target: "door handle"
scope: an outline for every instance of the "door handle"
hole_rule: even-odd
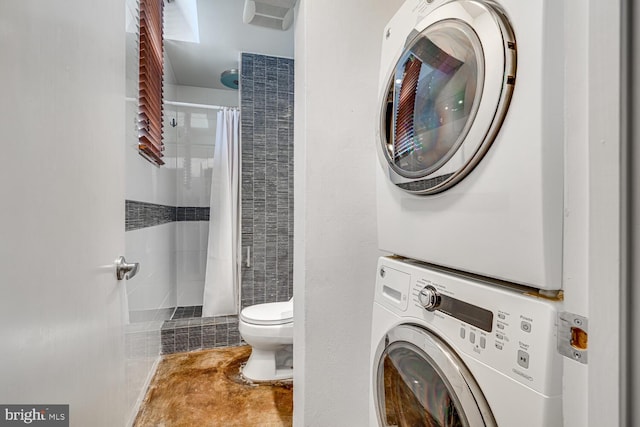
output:
[[[139,263],[127,263],[124,257],[120,256],[115,262],[116,266],[116,275],[118,280],[122,280],[124,279],[128,280],[135,276],[139,269]]]

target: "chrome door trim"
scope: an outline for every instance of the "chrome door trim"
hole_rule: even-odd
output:
[[[377,348],[372,369],[374,403],[379,425],[385,426],[380,409],[379,394],[380,386],[379,371],[384,353],[392,344],[400,342],[409,343],[423,352],[426,357],[425,361],[431,363],[442,376],[444,381],[459,407],[461,417],[472,427],[497,427],[496,421],[483,393],[472,374],[455,351],[440,338],[425,328],[411,324],[401,324],[387,332]]]
[[[396,57],[394,63],[387,72],[386,84],[382,89],[378,119],[380,139],[377,144],[378,158],[390,181],[407,192],[420,195],[435,194],[451,188],[467,176],[482,159],[495,139],[506,115],[513,92],[516,75],[516,44],[514,35],[506,15],[495,3],[472,0],[453,0],[436,8],[417,24],[409,36],[402,51]],[[467,25],[474,31],[480,40],[483,52],[484,72],[483,86],[477,111],[456,153],[444,163],[427,175],[419,177],[407,177],[399,173],[392,165],[386,147],[386,101],[390,86],[393,82],[396,63],[402,56],[408,47],[430,27],[444,21],[456,21]]]

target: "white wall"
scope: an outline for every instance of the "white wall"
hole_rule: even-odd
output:
[[[294,287],[295,302],[294,363],[296,367],[294,382],[294,424],[298,426],[364,426],[368,423],[369,346],[374,277],[378,254],[376,233],[374,116],[377,105],[377,83],[383,27],[400,5],[402,0],[303,1],[298,11],[296,26],[295,150]]]
[[[204,286],[206,266],[206,262],[208,238],[208,222],[200,221],[185,221],[177,223],[176,228],[177,243],[176,262],[177,280],[176,284],[177,288],[177,306],[199,306],[203,305]]]
[[[621,0],[610,1],[605,4],[595,0],[590,0],[588,18],[588,114],[585,121],[588,133],[589,169],[588,183],[589,187],[588,268],[589,322],[588,411],[588,425],[592,427],[606,425],[624,425],[620,416],[621,352],[622,341],[621,322],[627,320],[621,316],[621,281],[623,273],[621,246],[623,238],[621,234],[622,185],[621,180],[621,95],[629,89],[620,86],[621,66]],[[610,411],[604,411],[600,408],[616,408]],[[575,385],[567,382],[568,387]]]
[[[175,98],[167,98],[173,101],[212,105],[235,107],[239,106],[239,94],[238,90],[226,89],[223,90],[180,85],[176,87]]]

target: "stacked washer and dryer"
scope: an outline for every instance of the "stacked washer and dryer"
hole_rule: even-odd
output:
[[[562,362],[557,347],[557,313],[561,307],[562,267],[564,131],[563,1],[553,0],[407,0],[384,29],[380,79],[380,108],[378,124],[377,212],[379,248],[394,255],[379,259],[372,321],[370,426],[456,426],[553,427],[562,425]]]

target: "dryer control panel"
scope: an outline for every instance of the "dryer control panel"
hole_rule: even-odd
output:
[[[479,361],[484,364],[539,392],[549,396],[561,394],[561,356],[556,352],[557,332],[557,313],[561,307],[561,303],[547,300],[519,288],[509,288],[504,285],[404,259],[383,256],[379,261],[378,270],[394,271],[393,274],[377,275],[375,301],[393,312],[404,322],[418,324],[438,335],[457,351]],[[394,303],[389,293],[399,296],[399,301],[406,295],[409,304]]]

